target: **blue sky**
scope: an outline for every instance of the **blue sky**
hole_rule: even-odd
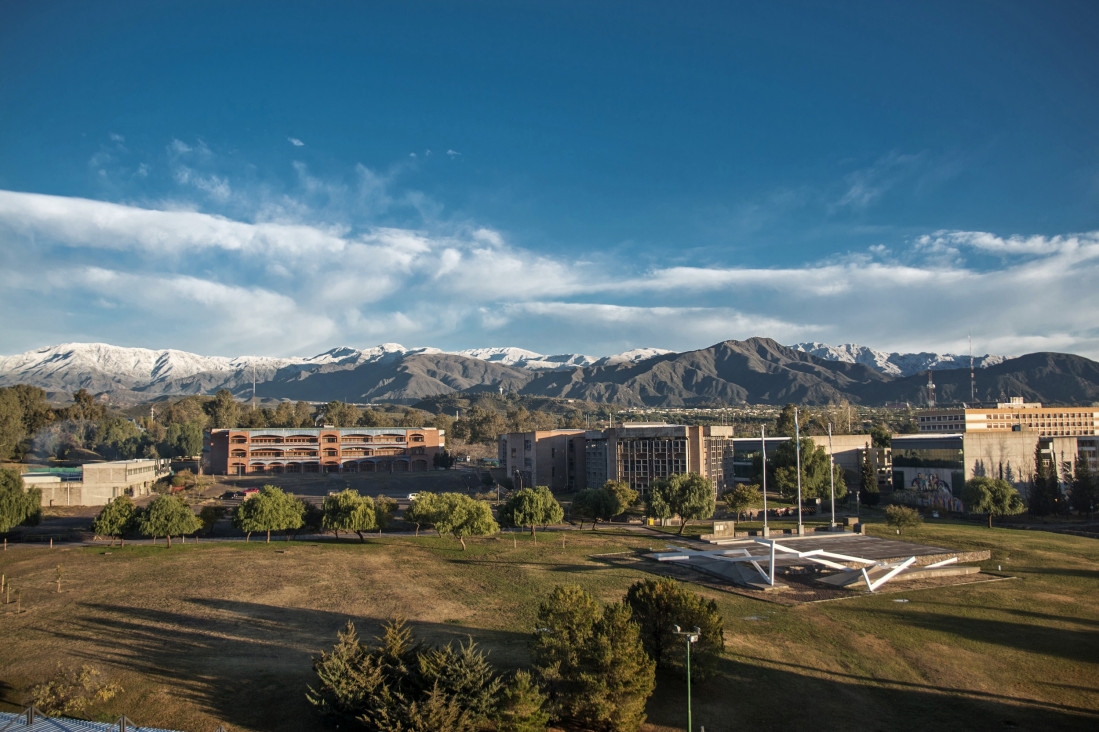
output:
[[[340,345],[366,347],[385,342],[449,349],[511,345],[545,353],[605,355],[644,346],[686,350],[758,335],[793,342],[857,343],[884,350],[964,352],[971,332],[976,351],[1010,355],[1049,349],[1099,358],[1099,20],[1095,2],[415,2],[0,2],[0,354],[74,341],[187,350],[210,355],[310,355]]]

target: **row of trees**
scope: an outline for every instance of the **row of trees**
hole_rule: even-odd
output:
[[[692,653],[692,675],[701,680],[714,671],[723,648],[723,622],[715,603],[688,591],[671,578],[640,581],[631,587],[622,601],[604,606],[578,586],[558,586],[540,606],[530,648],[534,667],[505,678],[471,641],[436,648],[415,640],[407,624],[400,618],[386,625],[373,646],[360,640],[353,624],[348,623],[331,652],[322,652],[312,663],[319,683],[309,688],[308,699],[319,711],[340,723],[381,732],[471,731],[488,727],[507,732],[544,730],[553,722],[590,730],[636,731],[645,720],[644,706],[655,687],[655,669],[662,668],[681,673],[685,666],[685,645],[674,635],[673,626],[698,627],[701,633]]]

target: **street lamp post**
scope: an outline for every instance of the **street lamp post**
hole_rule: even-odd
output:
[[[679,625],[674,625],[674,634],[685,637],[687,645],[686,650],[687,686],[687,703],[688,719],[687,732],[692,732],[693,728],[692,722],[691,699],[690,647],[693,643],[697,642],[700,636],[700,629],[697,625],[690,631],[682,631]]]

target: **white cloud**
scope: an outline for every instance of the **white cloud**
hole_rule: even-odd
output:
[[[288,137],[287,139],[290,144],[296,147],[301,147],[305,145],[303,141],[297,138],[293,137]]]
[[[448,149],[446,153],[451,159],[455,159],[463,154],[452,149]]]
[[[314,343],[319,351],[340,343],[373,346],[374,339],[410,342],[438,338],[484,346],[485,333],[545,352],[550,341],[561,349],[601,355],[641,344],[682,350],[762,334],[784,342],[815,340],[901,350],[947,350],[973,331],[978,349],[1014,353],[1038,347],[1099,356],[1094,314],[1099,311],[1099,232],[1022,236],[962,231],[936,231],[905,241],[886,241],[862,251],[774,268],[663,264],[647,269],[627,256],[594,253],[583,261],[522,248],[498,230],[474,224],[437,223],[425,216],[422,228],[364,225],[322,213],[362,209],[366,222],[406,204],[413,194],[395,191],[395,169],[384,173],[359,165],[347,182],[330,182],[296,163],[298,195],[271,195],[256,202],[253,220],[201,212],[187,197],[153,207],[0,190],[0,312],[18,311],[43,323],[68,321],[68,330],[86,328],[89,340],[122,341],[121,333],[170,331],[180,336],[178,347],[207,352],[209,342],[228,352],[299,353]],[[222,173],[183,162],[216,159],[204,144],[174,140],[169,147],[171,170],[183,186],[213,198],[246,199]],[[92,302],[91,310],[111,310],[111,318],[99,321],[73,305]],[[41,337],[52,343],[50,327],[41,326]],[[11,348],[0,334],[0,351]],[[20,306],[29,297],[35,309]]]

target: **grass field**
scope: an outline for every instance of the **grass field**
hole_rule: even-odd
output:
[[[212,732],[220,723],[230,730],[312,730],[325,728],[304,700],[312,656],[334,644],[336,633],[350,618],[365,637],[373,636],[387,619],[404,614],[421,636],[438,642],[470,635],[507,669],[524,665],[538,604],[557,583],[577,583],[607,603],[621,598],[629,584],[661,568],[637,555],[667,538],[601,529],[594,532],[539,532],[536,545],[525,533],[472,541],[464,553],[454,540],[389,536],[344,542],[196,543],[151,546],[48,549],[14,545],[0,555],[0,569],[19,591],[20,602],[0,606],[0,707],[16,711],[32,685],[45,680],[59,664],[93,664],[126,690],[99,712],[116,716],[124,711],[135,723],[198,732]],[[993,556],[983,567],[1009,579],[925,590],[894,591],[825,603],[790,606],[697,585],[693,589],[716,600],[725,619],[727,652],[718,676],[693,688],[694,722],[710,731],[750,728],[775,729],[796,725],[874,729],[1090,729],[1099,724],[1099,542],[1078,537],[943,522],[926,524],[903,538],[959,548],[990,548]],[[686,728],[685,682],[662,675],[648,709],[650,732]],[[62,565],[62,592],[56,592],[57,564]],[[871,526],[871,533],[893,534],[882,526]]]

